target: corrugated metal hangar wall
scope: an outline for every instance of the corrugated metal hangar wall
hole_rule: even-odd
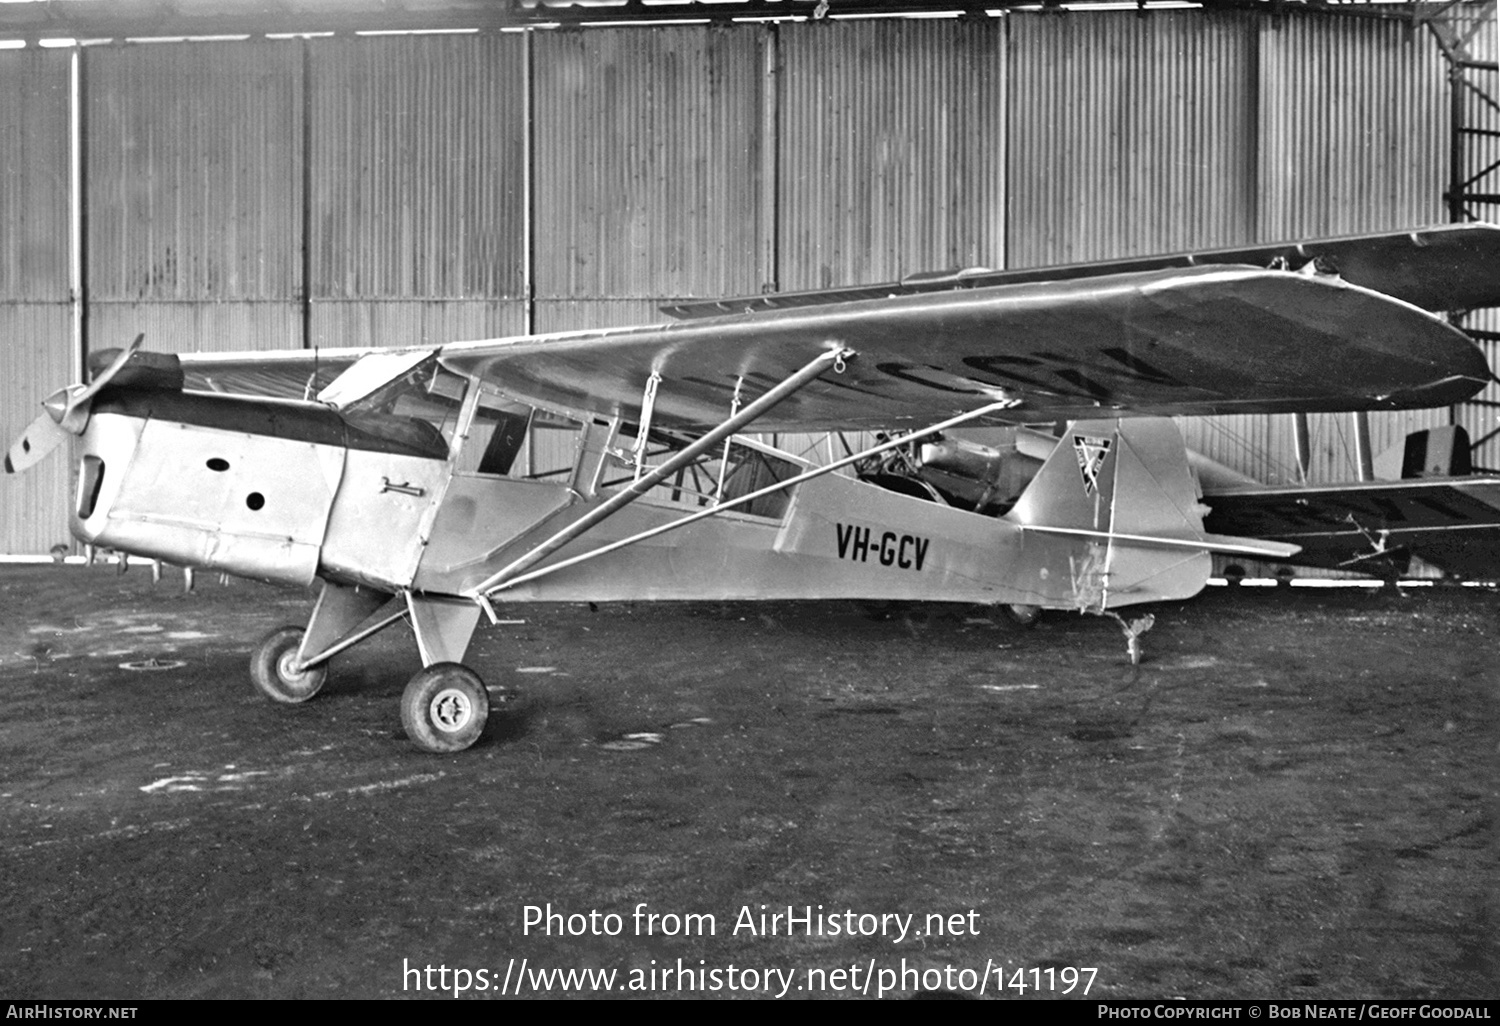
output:
[[[213,43],[139,44],[0,52],[0,121],[4,134],[0,248],[0,405],[7,439],[29,422],[43,393],[79,377],[79,343],[106,349],[145,331],[149,348],[184,351],[414,343],[660,320],[659,301],[886,280],[917,271],[965,266],[1023,266],[1423,225],[1444,221],[1450,106],[1443,56],[1424,32],[1378,19],[1194,11],[1012,14],[996,19],[647,28]],[[65,540],[70,468],[55,457],[21,479],[0,480],[0,552],[37,553]],[[1264,479],[1285,479],[1295,463],[1284,418],[1228,418],[1187,424],[1190,445]],[[1316,418],[1316,476],[1351,478],[1339,418]],[[1376,448],[1451,415],[1441,411],[1375,417]],[[82,253],[69,243],[76,217]]]

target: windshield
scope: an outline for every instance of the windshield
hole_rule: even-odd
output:
[[[340,415],[352,429],[387,440],[420,455],[443,459],[448,457],[467,384],[465,379],[441,367],[434,356],[343,409]]]

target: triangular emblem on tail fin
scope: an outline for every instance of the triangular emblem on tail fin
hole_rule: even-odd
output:
[[[1073,438],[1073,444],[1083,482],[1085,495],[1092,495],[1097,491],[1099,473],[1112,445],[1112,438],[1075,434]]]

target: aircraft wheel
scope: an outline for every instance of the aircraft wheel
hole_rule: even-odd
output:
[[[401,706],[402,722],[408,736],[417,747],[432,753],[450,753],[466,749],[476,741],[484,729],[489,709],[488,692],[478,675],[461,663],[445,662],[427,667],[412,678],[404,692]]]
[[[252,655],[250,667],[251,678],[257,689],[271,699],[280,703],[295,704],[307,701],[315,695],[325,681],[327,672],[326,663],[297,672],[292,667],[304,634],[303,628],[287,626],[277,629],[262,639]]]
[[[1007,604],[1002,606],[1003,612],[1011,622],[1019,626],[1027,628],[1034,627],[1040,620],[1042,613],[1042,608],[1036,605],[1020,604]]]

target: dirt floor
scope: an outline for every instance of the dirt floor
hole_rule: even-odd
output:
[[[1113,622],[1054,613],[1030,631],[971,608],[918,606],[875,613],[852,604],[525,606],[506,611],[524,623],[481,630],[468,661],[508,695],[476,748],[450,757],[418,753],[400,731],[398,696],[419,662],[404,624],[339,657],[322,694],[302,707],[276,706],[253,693],[245,670],[253,643],[275,625],[304,622],[311,600],[302,591],[202,578],[194,595],[139,568],[0,567],[0,994],[15,998],[281,997],[594,992],[613,981],[614,992],[815,995],[944,988],[1006,995],[1109,997],[1493,997],[1500,992],[1500,905],[1496,815],[1500,781],[1500,596],[1468,588],[1377,594],[1276,589],[1212,589],[1192,603],[1161,607],[1137,671]],[[552,970],[600,973],[570,981]]]

